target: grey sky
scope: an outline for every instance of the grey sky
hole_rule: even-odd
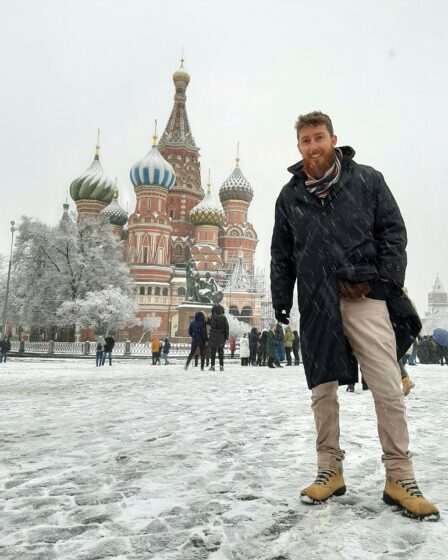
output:
[[[294,127],[297,114],[320,108],[331,115],[340,145],[349,144],[355,148],[357,161],[381,169],[401,208],[409,231],[407,286],[421,313],[426,310],[426,297],[438,271],[442,281],[448,288],[447,227],[448,220],[447,161],[447,39],[448,3],[443,1],[353,0],[326,1],[272,0],[229,1],[169,0],[164,3],[148,0],[2,0],[0,7],[0,49],[2,61],[0,148],[1,160],[0,253],[9,252],[9,221],[25,214],[56,224],[71,181],[89,166],[93,157],[97,128],[101,127],[101,157],[107,174],[118,177],[121,204],[133,210],[135,199],[129,176],[129,167],[149,150],[155,117],[162,132],[172,108],[174,90],[171,75],[178,68],[182,46],[191,80],[187,93],[188,114],[196,143],[200,146],[203,184],[211,167],[212,183],[216,190],[233,170],[236,144],[239,139],[242,170],[256,191],[249,214],[260,238],[256,261],[261,265],[267,263],[276,195],[289,178],[286,167],[298,160]]]

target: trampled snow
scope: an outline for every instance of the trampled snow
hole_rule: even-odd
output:
[[[347,493],[320,506],[308,506],[299,502],[298,491],[315,477],[314,425],[302,366],[275,370],[226,364],[225,372],[184,371],[180,363],[156,367],[143,360],[115,361],[112,367],[96,368],[92,361],[78,360],[13,359],[0,365],[0,557],[4,560],[82,560],[108,558],[119,560],[151,559],[160,560],[374,560],[404,559],[439,560],[448,558],[448,406],[448,367],[419,365],[409,369],[416,386],[406,398],[414,463],[420,488],[442,510],[439,523],[425,523],[409,519],[381,501],[384,480],[372,396],[358,385],[355,394],[340,388],[342,447],[346,450],[345,471]]]

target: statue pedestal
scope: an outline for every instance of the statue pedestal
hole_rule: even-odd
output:
[[[178,329],[176,333],[176,337],[189,337],[188,331],[190,323],[194,320],[195,315],[198,311],[202,311],[206,318],[211,315],[213,304],[200,303],[196,302],[184,302],[178,306]]]

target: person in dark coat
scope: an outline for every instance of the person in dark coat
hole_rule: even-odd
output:
[[[249,340],[249,346],[250,352],[249,363],[253,366],[257,364],[257,350],[259,334],[257,328],[253,326],[248,336]]]
[[[104,345],[104,340],[102,337],[98,339],[96,349],[96,365],[97,367],[102,366],[102,364],[104,349],[103,351]]]
[[[108,335],[104,340],[103,352],[102,365],[104,366],[107,354],[109,357],[109,364],[111,367],[112,363],[112,353],[115,343],[115,339],[110,335]]]
[[[257,350],[257,362],[258,366],[266,366],[267,358],[266,352],[268,331],[264,329],[259,338],[259,340]]]
[[[274,368],[277,366],[273,365],[277,362],[278,351],[277,346],[276,325],[274,322],[267,334],[266,355],[267,353],[267,364],[269,368]]]
[[[171,344],[168,338],[165,338],[164,341],[162,349],[162,356],[164,360],[164,365],[169,365],[168,357],[169,351],[170,353]]]
[[[300,345],[300,338],[297,330],[293,330],[293,344],[292,348],[294,356],[294,365],[300,365],[300,359],[299,355]]]
[[[209,320],[210,330],[210,337],[209,341],[210,349],[211,366],[208,370],[215,371],[215,365],[216,353],[218,353],[220,369],[220,371],[224,371],[224,346],[229,337],[229,325],[224,313],[224,308],[219,304],[215,304],[212,309],[212,313]]]
[[[287,325],[296,281],[300,316],[300,335],[303,361],[308,385],[312,392],[312,407],[318,434],[316,441],[318,474],[314,483],[301,491],[302,500],[315,503],[346,492],[341,463],[345,452],[339,447],[338,385],[356,382],[358,360],[374,399],[386,473],[386,484],[383,497],[386,502],[399,504],[411,515],[420,518],[438,518],[439,512],[418,490],[410,454],[406,413],[397,358],[411,345],[418,333],[413,330],[419,321],[414,310],[410,310],[402,291],[406,266],[406,229],[398,206],[381,173],[371,167],[357,164],[353,159],[355,152],[350,146],[336,148],[337,141],[330,118],[320,111],[299,117],[296,124],[298,148],[303,160],[289,168],[292,178],[283,188],[276,202],[275,221],[271,247],[271,290],[276,319]]]
[[[201,371],[204,371],[205,355],[205,347],[207,339],[205,316],[203,312],[200,311],[196,312],[194,320],[190,324],[188,332],[192,339],[191,346],[191,350],[184,368],[186,371],[192,359],[196,353],[200,354],[201,362]]]
[[[0,363],[5,362],[6,362],[7,356],[11,349],[11,344],[8,337],[4,335],[4,337],[0,342]]]

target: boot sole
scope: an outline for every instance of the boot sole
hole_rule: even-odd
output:
[[[335,492],[326,498],[322,500],[317,500],[310,497],[306,495],[300,495],[300,498],[303,503],[309,505],[316,505],[324,503],[330,499],[335,496],[340,496],[345,494],[346,492],[346,486],[343,486],[335,491]]]
[[[430,521],[434,522],[440,520],[440,513],[434,513],[426,515],[418,515],[408,510],[403,506],[396,500],[384,492],[383,495],[383,500],[387,505],[394,506],[398,506],[403,513],[408,517],[418,520],[425,521]]]

